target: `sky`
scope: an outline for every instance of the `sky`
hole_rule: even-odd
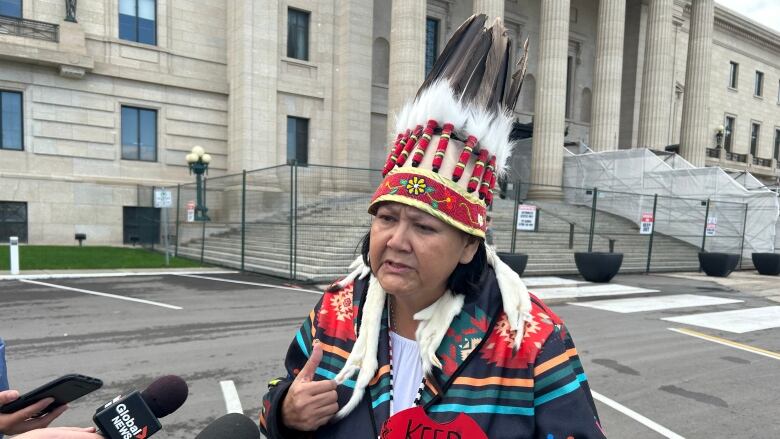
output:
[[[717,3],[741,14],[768,27],[780,32],[780,1],[776,0],[716,0]]]

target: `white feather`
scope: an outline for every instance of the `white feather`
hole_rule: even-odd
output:
[[[396,121],[395,130],[396,134],[399,133],[404,133],[406,129],[410,128],[410,121],[412,110],[412,102],[406,102],[402,108],[396,115]]]
[[[487,148],[491,155],[496,155],[496,167],[497,175],[503,175],[507,162],[512,154],[513,143],[509,141],[513,121],[510,115],[506,113],[499,113],[491,122],[488,132],[483,139],[480,139],[480,147]]]
[[[471,135],[475,136],[478,140],[481,147],[483,139],[489,134],[491,124],[495,114],[472,106],[468,111],[468,117],[466,127],[466,132]]]

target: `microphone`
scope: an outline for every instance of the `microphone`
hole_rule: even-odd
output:
[[[259,429],[255,422],[243,414],[234,413],[230,413],[217,419],[209,424],[202,432],[197,435],[195,439],[260,439],[261,437]]]
[[[179,376],[169,375],[158,378],[142,392],[133,391],[126,395],[120,395],[96,411],[93,420],[101,433],[109,439],[145,439],[163,428],[157,419],[167,416],[183,405],[188,395],[188,385]]]

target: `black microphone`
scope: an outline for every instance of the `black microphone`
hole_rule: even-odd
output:
[[[188,385],[179,376],[169,375],[157,379],[142,392],[133,391],[126,395],[120,395],[97,410],[93,418],[94,422],[102,434],[110,439],[144,439],[154,434],[162,428],[158,419],[166,416],[178,409],[185,402],[188,395]]]
[[[197,435],[195,439],[260,439],[261,437],[257,424],[245,415],[236,413],[230,413],[217,419],[209,424],[202,432]]]

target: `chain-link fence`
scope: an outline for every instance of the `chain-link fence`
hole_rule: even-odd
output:
[[[346,274],[350,263],[359,253],[360,241],[369,229],[371,217],[366,210],[375,189],[382,181],[379,170],[325,166],[281,165],[245,173],[204,179],[204,200],[209,221],[196,221],[194,216],[197,194],[196,184],[182,185],[174,189],[175,211],[173,230],[176,254],[217,265],[304,281],[331,281]],[[746,203],[724,200],[687,198],[608,191],[591,188],[538,185],[509,180],[495,198],[490,212],[497,250],[529,254],[527,275],[577,273],[573,253],[592,251],[624,253],[622,272],[654,272],[699,269],[698,256],[699,251],[743,254],[742,267],[751,267],[750,248],[746,247],[746,225],[753,213]]]

